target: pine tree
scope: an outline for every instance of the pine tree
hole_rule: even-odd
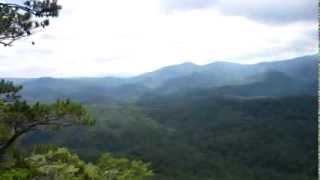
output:
[[[57,0],[26,0],[23,5],[11,3],[0,3],[0,44],[3,44],[5,46],[11,46],[13,42],[23,37],[29,36],[35,32],[35,29],[44,28],[49,25],[49,18],[58,17],[60,11],[62,7],[57,3]]]

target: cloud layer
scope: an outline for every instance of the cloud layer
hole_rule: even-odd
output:
[[[76,76],[132,75],[150,71],[168,65],[191,61],[198,64],[203,64],[218,60],[230,61],[241,63],[252,63],[277,59],[283,59],[317,52],[317,21],[312,18],[313,14],[306,16],[312,9],[305,10],[306,13],[298,18],[286,19],[287,13],[299,15],[297,6],[310,7],[304,2],[314,3],[309,0],[302,1],[292,0],[287,8],[277,7],[285,4],[273,0],[265,1],[233,0],[231,5],[224,1],[200,0],[196,1],[192,0],[135,0],[110,0],[106,1],[96,0],[87,1],[83,0],[60,0],[63,10],[60,17],[53,20],[47,29],[17,43],[11,48],[0,47],[0,76],[30,77],[47,76],[65,77]],[[279,9],[286,9],[284,16],[273,14],[275,10],[281,14]],[[36,45],[32,46],[30,41],[35,41]]]
[[[227,15],[241,16],[266,23],[287,23],[299,21],[317,21],[317,0],[270,0],[266,1],[248,0],[233,0],[229,1],[223,0],[161,0],[161,6],[165,12],[182,11],[207,8],[216,9],[223,13]]]

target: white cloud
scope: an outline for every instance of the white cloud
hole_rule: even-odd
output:
[[[242,63],[250,63],[259,61],[286,58],[313,53],[317,51],[317,40],[309,35],[317,31],[317,23],[308,21],[279,25],[264,24],[239,16],[227,16],[212,8],[202,9],[195,9],[187,11],[177,11],[167,14],[162,14],[159,0],[111,0],[107,1],[95,0],[88,1],[82,0],[59,0],[64,8],[59,18],[53,20],[46,30],[17,43],[11,48],[0,47],[0,76],[85,76],[107,75],[114,74],[135,74],[153,70],[166,65],[175,64],[187,61],[202,64],[217,60],[224,60]],[[33,40],[37,43],[34,47],[30,44]]]
[[[318,8],[316,0],[269,0],[265,1],[249,0],[233,0],[229,1],[223,0],[160,0],[162,9],[164,13],[169,13],[173,11],[186,11],[195,9],[214,8],[227,15],[234,15],[241,16],[266,23],[273,23],[280,24],[306,20],[317,21],[317,12]]]

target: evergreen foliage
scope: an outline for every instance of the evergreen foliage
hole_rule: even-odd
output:
[[[22,5],[10,3],[0,3],[0,44],[3,44],[5,46],[10,46],[15,41],[23,37],[28,36],[35,32],[34,29],[44,28],[49,25],[49,17],[58,17],[61,6],[57,2],[57,0],[26,0]]]
[[[23,87],[15,86],[10,82],[2,81],[0,83],[0,130],[0,153],[4,154],[7,149],[21,136],[32,131],[39,130],[57,129],[75,124],[92,125],[94,124],[94,120],[89,114],[85,108],[81,104],[67,100],[58,100],[54,103],[50,104],[42,104],[38,102],[31,104],[28,103],[24,100],[17,94]]]
[[[45,104],[37,102],[31,104],[22,99],[18,94],[22,87],[13,85],[12,82],[1,80],[0,85],[0,150],[1,156],[0,179],[7,180],[44,180],[42,179],[54,180],[125,180],[129,179],[134,180],[141,180],[154,174],[149,168],[149,164],[146,164],[141,161],[131,161],[127,159],[114,157],[110,154],[105,153],[99,159],[96,165],[84,162],[74,153],[65,148],[57,148],[52,145],[35,145],[30,155],[15,151],[14,144],[22,135],[35,131],[57,130],[72,125],[82,125],[91,126],[95,124],[95,120],[90,115],[83,105],[67,100],[58,100],[54,103],[49,104]]]
[[[144,163],[141,161],[130,160],[123,158],[116,158],[109,154],[103,154],[96,164],[87,163],[82,160],[75,154],[64,148],[42,146],[38,146],[32,153],[14,166],[8,169],[4,169],[0,170],[0,179],[11,180],[19,179],[20,180],[42,180],[46,179],[51,180],[119,180],[141,180],[146,177],[154,175],[150,169],[149,171],[149,165]]]

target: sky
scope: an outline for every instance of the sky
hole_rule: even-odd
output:
[[[51,25],[44,30],[22,40],[15,42],[12,47],[6,47],[0,46],[0,77],[83,77],[106,76],[130,76],[152,71],[165,66],[187,62],[192,62],[200,65],[218,61],[224,61],[247,64],[285,59],[317,53],[318,46],[317,29],[317,0],[311,0],[217,0],[80,0],[58,0],[63,7],[59,17],[51,20]],[[19,0],[6,0],[10,2],[19,2]],[[33,47],[31,41],[36,43]]]

